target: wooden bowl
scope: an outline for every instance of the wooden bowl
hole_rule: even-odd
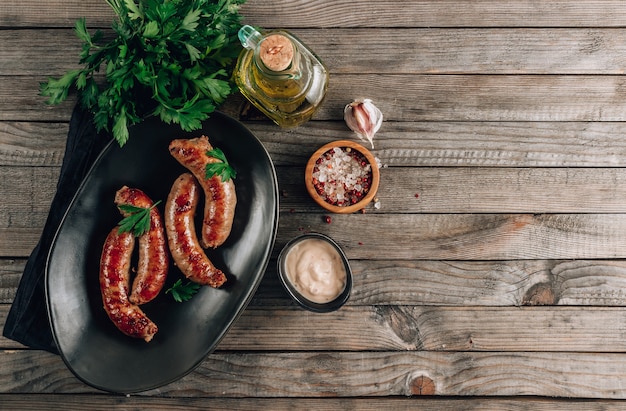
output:
[[[337,140],[324,145],[314,152],[308,161],[305,170],[305,182],[306,188],[309,194],[316,203],[325,209],[331,212],[345,214],[352,213],[362,209],[372,201],[375,197],[378,189],[380,178],[379,168],[375,159],[371,152],[361,145],[355,142],[347,140]],[[319,158],[331,149],[338,147],[344,149],[349,148],[360,153],[371,166],[371,184],[369,190],[358,202],[348,205],[336,205],[329,202],[319,194],[315,186],[313,175],[314,169]]]

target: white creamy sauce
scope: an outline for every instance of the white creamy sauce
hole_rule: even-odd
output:
[[[347,276],[344,264],[340,254],[333,246],[324,240],[311,238],[303,240],[298,243],[289,250],[286,256],[285,267],[288,279],[301,294],[309,300],[318,303],[326,303],[332,301],[345,289]]]

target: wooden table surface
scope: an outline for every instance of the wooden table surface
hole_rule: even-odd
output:
[[[280,194],[280,223],[272,259],[254,299],[213,353],[191,374],[159,389],[127,397],[105,393],[85,385],[70,372],[59,357],[0,337],[0,409],[127,410],[254,409],[482,409],[608,409],[626,406],[626,79],[626,3],[618,0],[577,1],[489,0],[464,1],[334,0],[249,0],[241,9],[246,24],[289,29],[315,50],[331,70],[330,90],[321,109],[307,125],[287,131],[259,118],[241,118],[268,149],[277,170]],[[0,323],[4,323],[26,261],[40,235],[55,191],[74,99],[53,108],[38,95],[39,82],[77,66],[80,43],[71,30],[76,19],[85,16],[89,27],[109,29],[113,14],[104,0],[3,0],[0,9]],[[386,116],[372,152],[382,161],[379,209],[368,208],[366,214],[332,215],[332,219],[308,197],[301,179],[307,158],[318,146],[335,139],[357,139],[341,119],[344,105],[358,97],[371,98]],[[354,270],[354,290],[347,306],[332,314],[312,314],[293,305],[279,284],[274,263],[277,252],[290,238],[309,230],[329,234],[345,249]],[[238,116],[244,100],[235,95],[222,110]]]

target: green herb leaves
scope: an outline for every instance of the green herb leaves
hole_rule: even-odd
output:
[[[208,179],[216,175],[220,176],[221,180],[224,182],[229,181],[232,177],[232,179],[236,178],[236,171],[228,162],[222,150],[218,148],[215,148],[205,153],[209,156],[217,159],[221,162],[211,163],[207,164],[205,170],[205,178]]]
[[[157,116],[164,122],[178,124],[184,132],[199,129],[202,123],[235,89],[231,79],[232,66],[241,48],[237,36],[240,25],[239,7],[246,0],[106,0],[118,17],[112,27],[115,37],[105,44],[102,32],[89,33],[84,19],[77,20],[75,27],[76,35],[83,43],[79,62],[84,68],[70,71],[58,79],[51,78],[41,85],[41,94],[46,97],[49,104],[58,104],[67,99],[70,90],[77,90],[79,103],[93,113],[97,130],[110,132],[121,147],[129,138],[128,128],[150,115]]]
[[[201,285],[190,281],[183,285],[182,280],[178,279],[172,286],[172,287],[166,290],[166,294],[171,294],[176,302],[182,302],[190,300],[198,291]]]
[[[120,221],[118,231],[119,233],[126,232],[132,232],[137,237],[138,237],[146,233],[150,228],[150,213],[152,209],[158,205],[161,201],[159,200],[153,204],[150,208],[144,208],[126,204],[117,205],[120,210],[128,215]]]

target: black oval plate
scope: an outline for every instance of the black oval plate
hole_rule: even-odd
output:
[[[131,393],[153,389],[179,379],[197,366],[210,354],[251,299],[261,280],[268,263],[274,243],[278,224],[278,187],[274,166],[266,150],[256,137],[241,123],[221,113],[213,113],[200,130],[190,133],[181,132],[179,126],[168,126],[153,118],[132,128],[130,139],[122,149],[113,141],[101,153],[76,194],[61,224],[50,252],[46,272],[46,296],[49,316],[55,340],[62,357],[69,369],[82,381],[101,390],[122,393]],[[184,277],[172,263],[164,290],[155,300],[141,307],[158,326],[159,330],[150,343],[124,336],[111,322],[103,309],[98,279],[100,254],[107,234],[122,219],[113,202],[115,192],[124,185],[140,188],[155,201],[162,200],[161,211],[174,180],[186,170],[169,155],[168,144],[172,139],[197,137],[206,134],[214,146],[221,148],[237,173],[235,183],[238,200],[232,232],[225,244],[214,250],[206,251],[209,258],[227,274],[228,280],[222,289],[203,287],[189,302],[177,303],[165,291],[176,279]]]

